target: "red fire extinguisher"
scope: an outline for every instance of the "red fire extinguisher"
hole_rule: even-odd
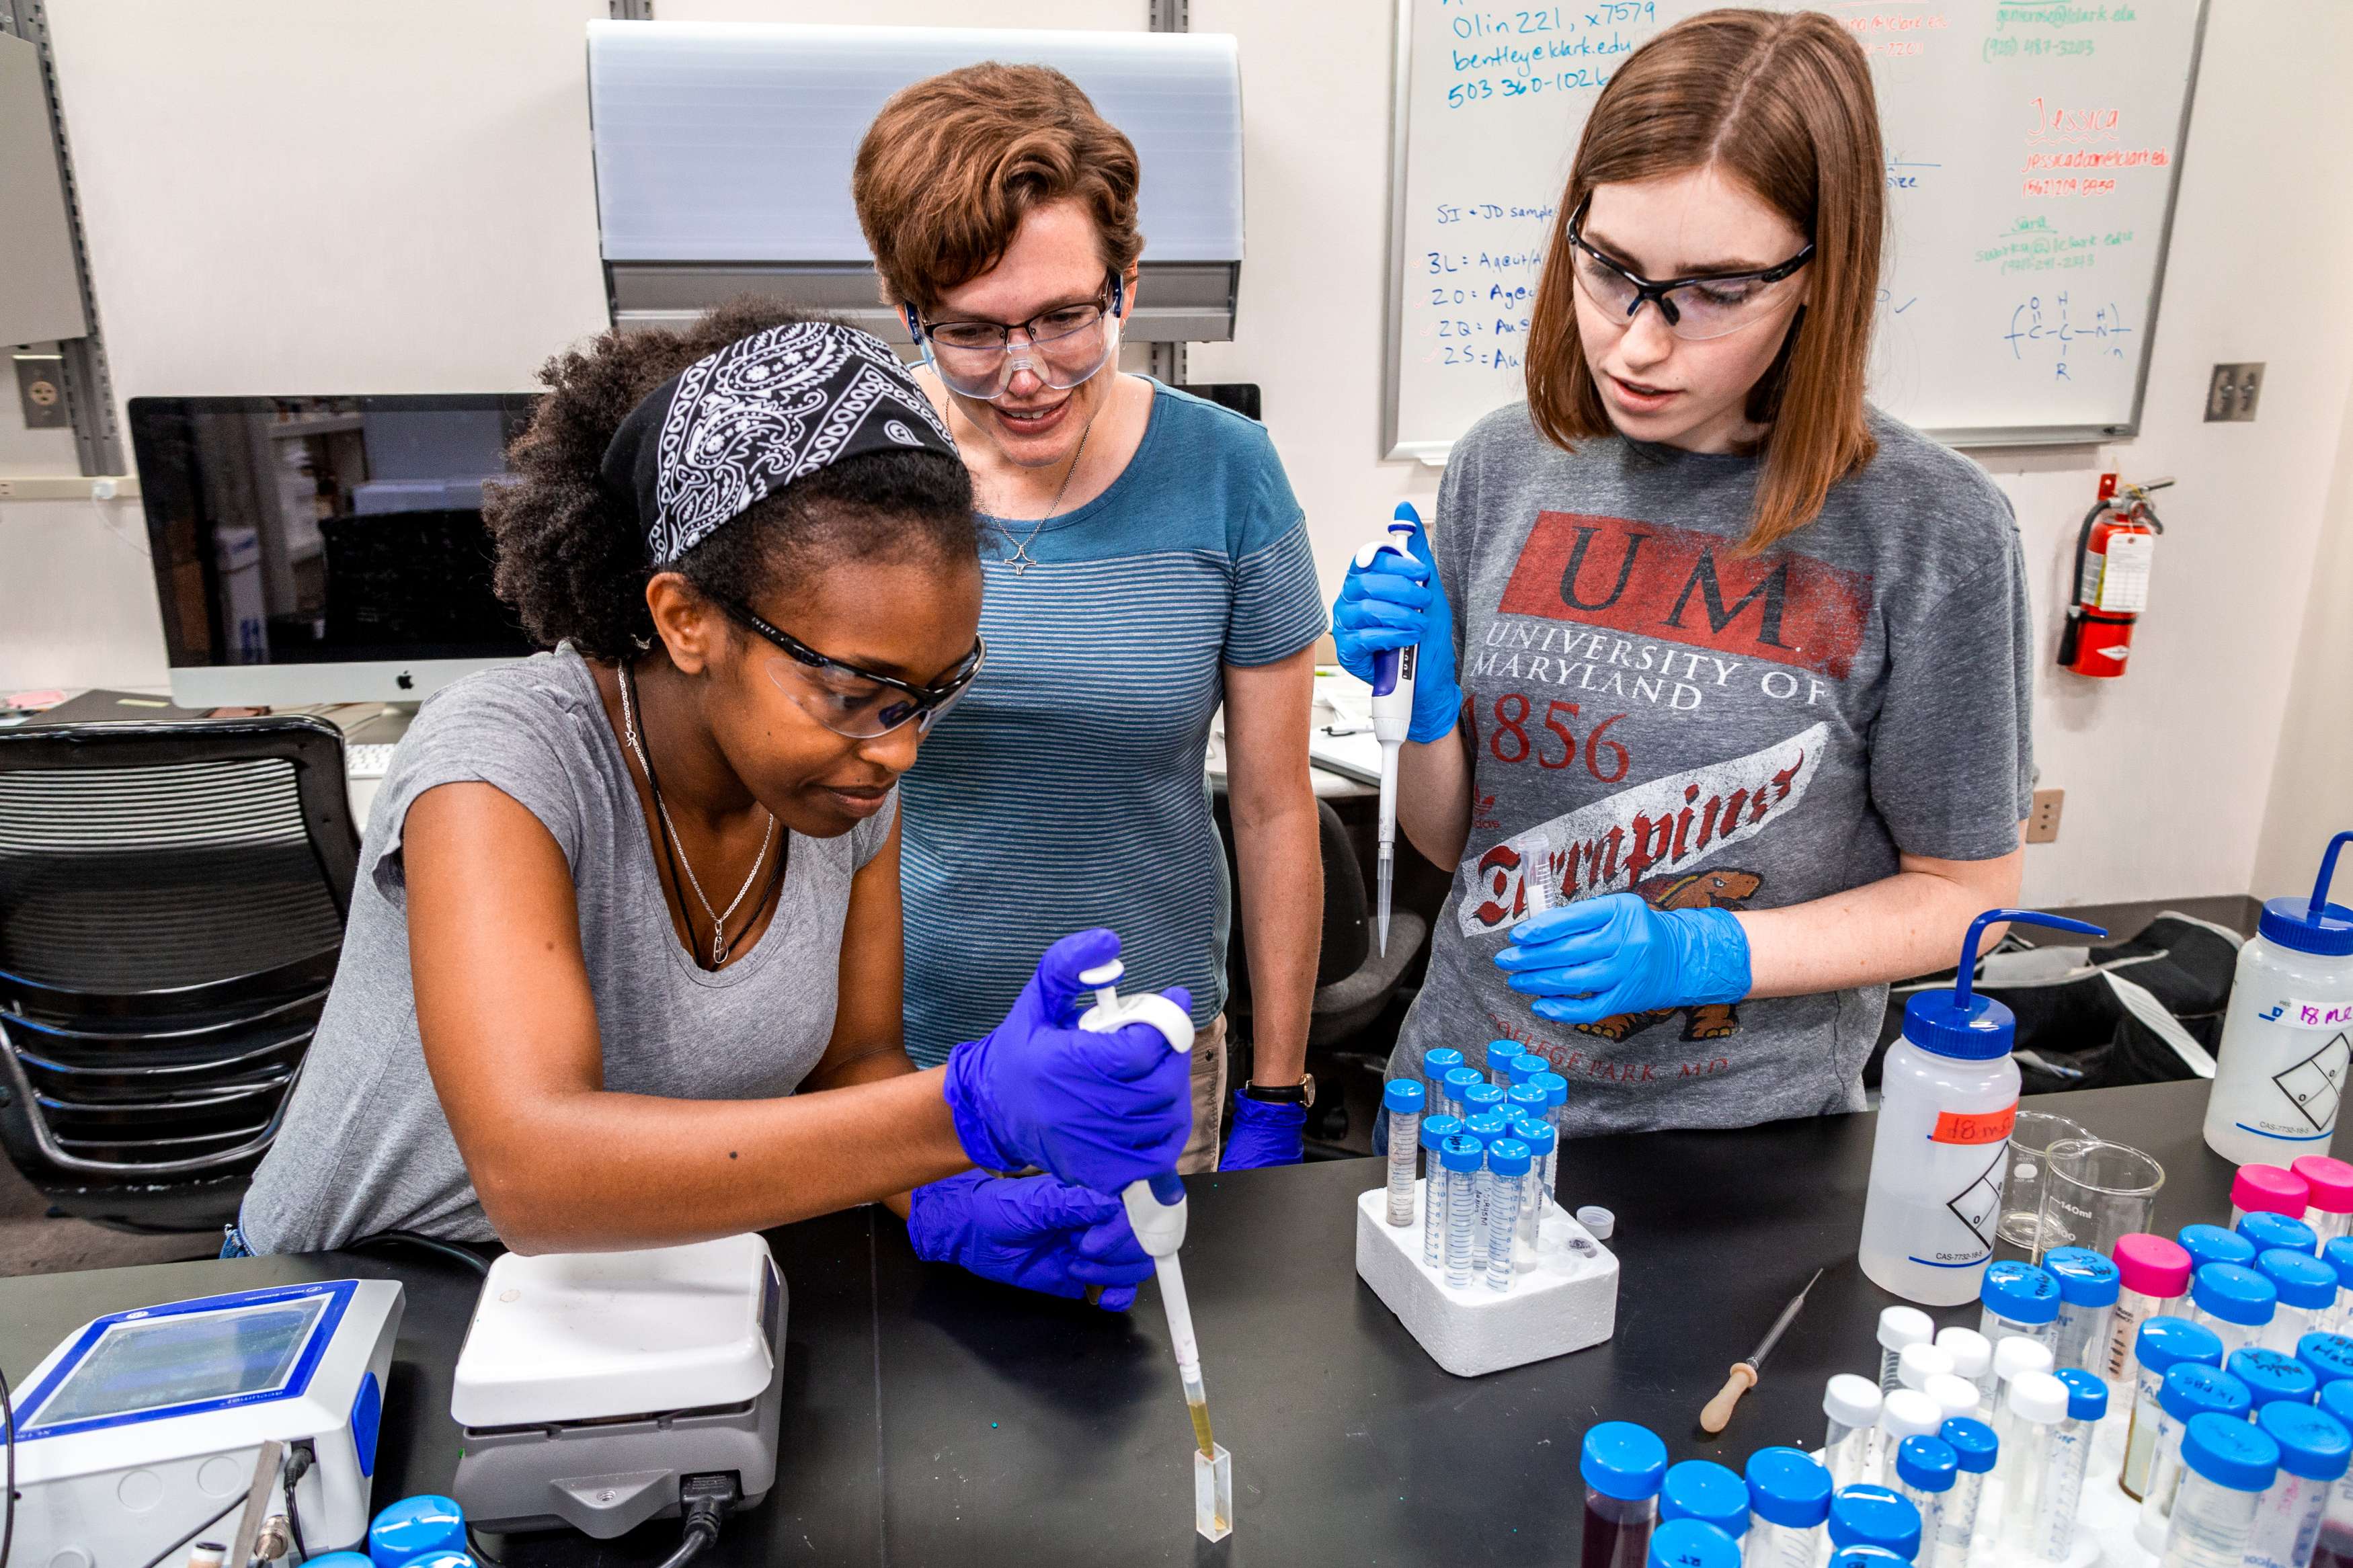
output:
[[[2098,500],[2084,519],[2075,554],[2074,589],[2059,650],[2059,665],[2078,675],[2110,679],[2124,673],[2135,626],[2147,604],[2155,539],[2164,530],[2147,497],[2175,482],[2171,479],[2119,487],[2116,474],[2101,478]]]

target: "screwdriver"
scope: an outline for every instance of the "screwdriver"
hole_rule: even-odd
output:
[[[1703,1431],[1713,1436],[1725,1429],[1741,1395],[1758,1382],[1763,1363],[1806,1302],[1808,1294],[1824,1272],[1818,1268],[1799,1293],[1788,1301],[1749,1357],[1733,1365],[1726,1382],[1701,1413],[1700,1422]]]
[[[1377,842],[1376,919],[1378,951],[1385,955],[1391,916],[1396,826],[1396,795],[1400,745],[1408,737],[1411,722],[1418,645],[1375,653],[1370,710],[1375,737],[1381,748]],[[1355,557],[1359,567],[1371,567],[1385,552],[1412,559],[1409,541],[1420,525],[1417,510],[1409,502],[1397,505],[1388,538],[1367,542]]]

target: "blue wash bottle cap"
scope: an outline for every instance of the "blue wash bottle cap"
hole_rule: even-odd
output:
[[[1409,1079],[1388,1079],[1383,1094],[1384,1107],[1392,1113],[1419,1113],[1424,1107],[1426,1092],[1421,1082]]]
[[[1530,1152],[1526,1144],[1514,1138],[1500,1138],[1487,1146],[1486,1154],[1488,1167],[1496,1176],[1524,1176],[1530,1167]]]
[[[2337,1275],[2340,1289],[2353,1289],[2353,1237],[2339,1237],[2332,1239],[2323,1245],[2319,1255],[2322,1260],[2332,1268]]]
[[[1658,1495],[1668,1462],[1665,1445],[1654,1433],[1636,1424],[1621,1421],[1599,1423],[1588,1430],[1581,1445],[1579,1472],[1587,1486],[1606,1496],[1621,1500],[1641,1500]]]
[[[2272,1403],[2285,1401],[2310,1405],[2316,1402],[2319,1384],[2316,1373],[2297,1359],[2261,1347],[2248,1347],[2233,1352],[2226,1362],[2225,1370],[2246,1386],[2257,1410]]]
[[[1750,1519],[1747,1483],[1727,1468],[1710,1460],[1697,1459],[1676,1463],[1666,1470],[1661,1491],[1662,1520],[1694,1519],[1714,1526],[1737,1539],[1745,1533]]]
[[[2302,952],[2328,956],[2353,955],[2353,910],[2327,901],[2339,851],[2353,839],[2353,830],[2334,835],[2324,854],[2310,899],[2288,897],[2267,900],[2259,918],[2259,934],[2267,940]]]
[[[1647,1552],[1648,1568],[1739,1568],[1742,1561],[1740,1546],[1735,1537],[1715,1525],[1695,1518],[1687,1517],[1662,1521],[1652,1532]]]
[[[1998,1439],[1990,1425],[1972,1417],[1959,1416],[1947,1419],[1937,1435],[1955,1450],[1959,1470],[1965,1473],[1984,1474],[1994,1468],[1999,1454]]]
[[[2235,1229],[2261,1252],[2274,1248],[2284,1248],[2310,1257],[2316,1256],[2320,1244],[2316,1232],[2305,1221],[2284,1215],[2265,1211],[2251,1211],[2242,1217]]]
[[[2324,1387],[2333,1382],[2353,1379],[2353,1337],[2336,1333],[2308,1332],[2298,1338],[2296,1358],[2311,1370]]]
[[[2227,1263],[2246,1266],[2253,1262],[2257,1249],[2246,1237],[2221,1226],[2207,1225],[2193,1225],[2182,1228],[2178,1234],[2178,1244],[2190,1255],[2193,1268],[2214,1263]]]
[[[2136,1358],[2142,1366],[2161,1378],[2174,1364],[2191,1363],[2220,1366],[2224,1356],[2221,1340],[2211,1330],[2185,1318],[2159,1314],[2144,1321],[2136,1336]]]
[[[2218,1263],[2200,1267],[2193,1275],[2192,1299],[2197,1307],[2222,1321],[2243,1326],[2258,1326],[2269,1322],[2275,1311],[2279,1294],[2271,1280],[2249,1267]]]
[[[1488,1112],[1500,1112],[1504,1103],[1504,1091],[1493,1085],[1483,1081],[1463,1089],[1458,1097],[1464,1106],[1467,1116]]]
[[[2105,1416],[2110,1401],[2105,1383],[2094,1373],[2078,1368],[2067,1368],[2057,1371],[2055,1374],[2068,1390],[2069,1400],[2066,1416],[2072,1420],[2097,1422]]]
[[[1463,1129],[1465,1134],[1476,1140],[1483,1146],[1489,1146],[1509,1133],[1509,1122],[1500,1112],[1489,1111],[1468,1116],[1464,1119]]]
[[[2252,1422],[2208,1411],[2193,1416],[2187,1422],[2181,1444],[2184,1464],[2210,1480],[2238,1491],[2263,1492],[2273,1485],[2281,1457],[2277,1441]]]
[[[1542,1089],[1527,1083],[1521,1083],[1514,1086],[1506,1092],[1505,1100],[1511,1108],[1542,1119],[1547,1108],[1547,1102]]]
[[[1423,1117],[1419,1125],[1419,1142],[1423,1151],[1438,1152],[1447,1138],[1459,1135],[1462,1128],[1460,1118],[1441,1113]]]
[[[2340,1380],[2324,1383],[2319,1393],[2318,1407],[2353,1428],[2353,1381]]]
[[[2159,1395],[2159,1404],[2165,1414],[2177,1421],[2186,1421],[2194,1415],[2210,1411],[2242,1419],[2249,1415],[2253,1401],[2247,1385],[2227,1372],[2196,1363],[2179,1364],[2166,1373]]]
[[[2258,1255],[2255,1269],[2274,1286],[2279,1304],[2310,1310],[2333,1306],[2338,1288],[2335,1269],[2306,1252],[2283,1247],[2270,1247]]]
[[[1556,1071],[1546,1071],[1536,1075],[1529,1080],[1531,1084],[1545,1090],[1548,1108],[1556,1108],[1565,1103],[1567,1097],[1567,1079]]]
[[[1885,1487],[1858,1484],[1847,1487],[1834,1496],[1828,1520],[1828,1532],[1833,1546],[1872,1545],[1885,1548],[1909,1563],[1917,1555],[1923,1526],[1918,1510],[1909,1500]]]
[[[1819,1528],[1828,1517],[1832,1488],[1829,1472],[1810,1455],[1792,1447],[1771,1447],[1752,1452],[1745,1467],[1749,1507],[1755,1516],[1774,1524],[1800,1529]]]
[[[1425,1052],[1423,1058],[1424,1077],[1439,1079],[1442,1083],[1446,1073],[1465,1064],[1461,1051],[1450,1047],[1437,1047]]]
[[[2042,925],[2102,937],[2107,934],[2105,929],[2073,920],[2029,910],[1996,910],[1984,911],[1970,923],[1962,944],[1955,986],[1915,992],[1905,1005],[1902,1031],[1905,1040],[1920,1048],[1946,1058],[1972,1060],[1990,1059],[2008,1055],[2014,1041],[2015,1019],[2010,1010],[1998,1000],[1973,994],[1974,975],[1980,939],[1988,925],[2000,921]]]
[[[2044,1254],[2040,1266],[2056,1279],[2063,1304],[2073,1307],[2097,1308],[2114,1305],[2120,1292],[2120,1270],[2111,1259],[2087,1247],[2068,1247],[2051,1249]]]
[[[1980,1301],[2002,1319],[2032,1326],[2051,1322],[2056,1319],[2061,1300],[2059,1283],[2042,1269],[2021,1262],[2007,1260],[1989,1265],[1981,1282]]]
[[[368,1556],[378,1568],[398,1568],[418,1556],[439,1551],[463,1551],[466,1545],[464,1515],[453,1499],[437,1494],[422,1494],[400,1500],[376,1513],[367,1533]]]
[[[1483,1163],[1485,1147],[1478,1138],[1465,1133],[1458,1133],[1445,1139],[1440,1148],[1440,1163],[1447,1171],[1456,1173],[1475,1173]]]
[[[2303,1404],[2278,1402],[2263,1406],[2257,1414],[2255,1425],[2279,1446],[2281,1470],[2302,1479],[2331,1483],[2343,1476],[2353,1460],[2353,1434],[2337,1416]]]
[[[1949,1489],[1955,1483],[1958,1469],[1957,1451],[1938,1437],[1915,1436],[1905,1438],[1898,1446],[1895,1468],[1897,1477],[1906,1485],[1922,1491],[1941,1492]]]

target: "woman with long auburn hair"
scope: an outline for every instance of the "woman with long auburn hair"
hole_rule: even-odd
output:
[[[1595,102],[1560,202],[1527,336],[1526,402],[1488,414],[1453,447],[1429,536],[1349,573],[1334,614],[1343,664],[1367,678],[1376,651],[1419,645],[1414,721],[1401,766],[1399,819],[1415,846],[1456,871],[1423,987],[1402,1032],[1391,1074],[1417,1076],[1426,1048],[1513,1038],[1568,1079],[1567,1131],[1720,1126],[1857,1109],[1891,981],[1948,965],[1972,917],[2017,898],[2030,776],[2030,622],[2021,550],[2008,503],[1981,469],[1866,404],[1863,382],[1882,262],[1883,164],[1877,109],[1862,49],[1820,14],[1723,8],[1669,27],[1628,58]]]

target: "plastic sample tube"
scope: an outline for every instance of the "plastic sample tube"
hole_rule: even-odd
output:
[[[2041,1266],[2059,1283],[2060,1303],[2052,1341],[2055,1368],[2062,1371],[2073,1367],[2102,1374],[2110,1346],[2113,1311],[2121,1289],[2121,1274],[2116,1263],[2087,1248],[2069,1247],[2046,1251]]]
[[[1831,1471],[1799,1450],[1784,1446],[1756,1450],[1746,1463],[1746,1481],[1751,1521],[1743,1543],[1744,1568],[1813,1568],[1820,1554],[1833,1489]],[[1866,1379],[1851,1378],[1868,1389]]]
[[[2198,1415],[2217,1414],[2242,1422],[2251,1411],[2252,1398],[2244,1385],[2230,1374],[2201,1365],[2177,1365],[2167,1374],[2159,1400],[2161,1417],[2148,1484],[2135,1527],[2136,1539],[2148,1551],[2161,1551],[2166,1539],[2168,1524],[2183,1474],[2182,1439],[2190,1420]]]
[[[1499,1112],[1474,1110],[1463,1118],[1463,1132],[1482,1145],[1482,1163],[1473,1174],[1474,1213],[1473,1249],[1478,1258],[1483,1258],[1488,1244],[1488,1220],[1489,1200],[1493,1187],[1492,1173],[1485,1167],[1483,1155],[1493,1144],[1508,1136],[1510,1124]],[[1493,1086],[1483,1086],[1492,1093]]]
[[[2323,1261],[2330,1266],[2337,1277],[2338,1291],[2329,1313],[2324,1318],[2323,1328],[2328,1333],[2342,1334],[2353,1321],[2353,1238],[2339,1237],[2324,1241],[2320,1256]]]
[[[1486,1283],[1491,1290],[1501,1292],[1511,1289],[1514,1276],[1514,1255],[1525,1198],[1529,1164],[1528,1146],[1515,1139],[1505,1138],[1496,1142],[1487,1149],[1487,1173],[1490,1181],[1489,1229]]]
[[[2279,1446],[2279,1469],[2273,1485],[2263,1493],[2245,1560],[2248,1568],[2305,1568],[2316,1550],[2330,1498],[2353,1459],[2353,1433],[2333,1415],[2303,1405],[2282,1401],[2263,1407],[2254,1424]]]
[[[1464,1066],[1461,1052],[1451,1047],[1437,1047],[1425,1052],[1422,1064],[1426,1090],[1426,1111],[1459,1115],[1459,1111],[1448,1108],[1451,1092],[1447,1087],[1447,1075],[1453,1069]]]
[[[2135,1369],[2134,1344],[2139,1325],[2155,1316],[2175,1312],[2189,1289],[2192,1266],[2189,1255],[2172,1240],[2139,1232],[2118,1239],[2112,1257],[2119,1270],[2119,1292],[2113,1314],[2110,1350],[2102,1373],[2121,1385],[2132,1377]]]
[[[2336,1483],[2327,1505],[2313,1560],[2314,1568],[2353,1568],[2353,1472]],[[2323,1384],[2318,1407],[2353,1429],[2353,1381],[2341,1379]]]
[[[2309,1205],[2304,1218],[2324,1241],[2353,1235],[2353,1164],[2325,1155],[2306,1155],[2291,1162],[2290,1171],[2306,1182]]]
[[[1646,1553],[1647,1568],[1740,1568],[1742,1557],[1737,1537],[1698,1519],[1685,1518],[1662,1521],[1652,1533]]]
[[[1990,1370],[1991,1343],[1973,1329],[1957,1326],[1939,1330],[1933,1342],[1953,1358],[1952,1373],[1975,1384]]]
[[[1489,1113],[1501,1115],[1504,1108],[1504,1091],[1488,1081],[1466,1086],[1461,1093],[1466,1121]]]
[[[1496,1039],[1489,1042],[1485,1048],[1486,1074],[1489,1083],[1500,1089],[1506,1089],[1511,1086],[1510,1067],[1525,1051],[1519,1041],[1509,1039]]]
[[[1947,1421],[1961,1417],[1974,1418],[1979,1406],[1976,1387],[1970,1381],[1955,1374],[1939,1374],[1930,1378],[1922,1391],[1936,1404]]]
[[[1938,1435],[1956,1452],[1957,1469],[1955,1484],[1945,1503],[1930,1568],[1965,1568],[1976,1533],[1986,1480],[1998,1463],[1998,1445],[1991,1426],[1972,1417],[1947,1419]]]
[[[1883,1396],[1873,1463],[1876,1474],[1866,1478],[1866,1484],[1880,1485],[1894,1477],[1895,1456],[1903,1441],[1910,1436],[1936,1435],[1946,1417],[1939,1406],[1924,1393],[1900,1387]]]
[[[1514,1125],[1520,1140],[1529,1145],[1532,1160],[1532,1169],[1541,1194],[1541,1204],[1531,1204],[1525,1222],[1529,1230],[1533,1233],[1545,1206],[1555,1203],[1557,1157],[1557,1135],[1549,1123],[1540,1121],[1531,1122],[1525,1120]]]
[[[2317,1257],[2320,1240],[2314,1228],[2302,1220],[2265,1210],[2248,1213],[2233,1228],[2257,1248],[2258,1254],[2274,1248],[2284,1248],[2310,1257]]]
[[[1924,1392],[1929,1377],[1952,1374],[1954,1363],[1950,1354],[1929,1342],[1923,1341],[1905,1346],[1898,1357],[1898,1382],[1902,1387]]]
[[[2353,1379],[2353,1338],[2338,1333],[2314,1332],[2303,1336],[2296,1348],[2296,1359],[2312,1371],[2322,1388],[2335,1382]]]
[[[1923,1546],[1933,1557],[1934,1543],[1941,1534],[1944,1510],[1957,1477],[1957,1456],[1953,1448],[1937,1436],[1907,1436],[1898,1447],[1894,1462],[1894,1489],[1914,1506],[1920,1517]]]
[[[1878,1319],[1877,1338],[1883,1352],[1878,1383],[1883,1394],[1900,1387],[1899,1364],[1902,1349],[1910,1344],[1934,1342],[1934,1324],[1926,1312],[1911,1307],[1896,1306],[1884,1309]]]
[[[2274,1286],[2277,1305],[2258,1342],[2266,1348],[2290,1354],[2306,1333],[2318,1331],[2335,1303],[2337,1286],[2335,1268],[2308,1254],[2277,1247],[2259,1254],[2255,1269]]]
[[[2252,1243],[2233,1230],[2208,1225],[2193,1225],[2182,1228],[2177,1235],[2178,1243],[2190,1257],[2193,1269],[2212,1263],[2230,1263],[2251,1267],[2257,1250]]]
[[[2067,1415],[2052,1432],[2042,1511],[2049,1528],[2041,1543],[2042,1555],[2052,1563],[2064,1562],[2073,1552],[2084,1482],[2098,1426],[2108,1412],[2109,1395],[2105,1382],[2083,1368],[2063,1368],[2055,1374],[2068,1390]]]
[[[1837,1374],[1828,1380],[1822,1406],[1828,1424],[1820,1459],[1836,1490],[1862,1482],[1866,1475],[1873,1435],[1879,1423],[1883,1397],[1881,1387],[1855,1374]]]
[[[1426,1095],[1422,1082],[1409,1079],[1388,1079],[1382,1097],[1388,1118],[1387,1223],[1393,1227],[1409,1227],[1414,1219],[1416,1160],[1419,1145],[1419,1127]]]
[[[1565,1120],[1565,1107],[1567,1092],[1566,1078],[1556,1071],[1548,1070],[1531,1077],[1529,1083],[1545,1090],[1546,1098],[1547,1119],[1553,1125],[1557,1135],[1565,1141],[1568,1131]]]
[[[2233,1264],[2206,1264],[2195,1270],[2191,1290],[2192,1320],[2215,1333],[2227,1352],[2262,1342],[2277,1307],[2276,1287],[2253,1268]]]
[[[1477,1205],[1476,1178],[1484,1162],[1484,1147],[1476,1138],[1462,1132],[1447,1138],[1440,1148],[1440,1161],[1448,1175],[1448,1214],[1444,1264],[1446,1283],[1452,1288],[1466,1289],[1471,1285]]]
[[[1881,1548],[1906,1562],[1916,1561],[1922,1537],[1920,1515],[1913,1504],[1889,1488],[1873,1485],[1856,1485],[1841,1489],[1833,1496],[1827,1521],[1827,1532],[1834,1550],[1862,1546]]]
[[[2044,1270],[2029,1264],[2007,1260],[1990,1264],[1987,1268],[1979,1290],[1982,1311],[1978,1331],[1998,1351],[2003,1340],[2017,1337],[2049,1345],[2053,1339],[2061,1299],[2057,1281]]]
[[[1996,1381],[1995,1395],[1988,1417],[1999,1438],[2006,1447],[2010,1440],[2010,1409],[2008,1399],[2009,1387],[2019,1378],[2029,1373],[2048,1373],[2055,1369],[2055,1360],[2047,1345],[2015,1335],[1996,1346],[1993,1360]]]
[[[2003,1482],[2004,1502],[1999,1526],[1999,1560],[2005,1562],[2039,1555],[2040,1543],[2053,1531],[2056,1503],[2052,1473],[2056,1434],[2066,1417],[2070,1394],[2065,1384],[2052,1373],[2023,1373],[2010,1382],[2005,1395],[2009,1434],[2002,1440],[1998,1467]]]
[[[2134,1399],[2119,1485],[2127,1495],[2139,1501],[2147,1496],[2162,1422],[2160,1396],[2167,1374],[2179,1364],[2200,1364],[2219,1369],[2223,1360],[2221,1342],[2211,1331],[2179,1316],[2158,1315],[2145,1320],[2137,1337]]]
[[[2239,1568],[2251,1543],[2261,1499],[2275,1479],[2279,1457],[2277,1442],[2253,1424],[2207,1412],[2192,1419],[2183,1445],[2186,1473],[2161,1548],[2160,1568]]]
[[[1443,1268],[1451,1176],[1440,1155],[1446,1139],[1460,1134],[1460,1119],[1440,1113],[1423,1117],[1419,1132],[1419,1142],[1427,1155],[1423,1263],[1432,1268]]]
[[[1467,1114],[1462,1097],[1468,1089],[1484,1084],[1484,1078],[1474,1069],[1459,1065],[1443,1075],[1440,1108],[1443,1113],[1460,1118]]]
[[[1670,1467],[1663,1477],[1660,1497],[1660,1517],[1663,1522],[1690,1518],[1712,1526],[1736,1542],[1744,1539],[1750,1522],[1748,1489],[1741,1477],[1725,1467],[1708,1460],[1686,1460]]]
[[[1658,1519],[1658,1497],[1667,1463],[1665,1445],[1655,1434],[1633,1423],[1602,1422],[1588,1429],[1581,1447],[1579,1468],[1585,1489],[1585,1509],[1580,1563],[1584,1568],[1647,1568],[1649,1542]]]
[[[1539,1121],[1545,1120],[1548,1106],[1543,1090],[1527,1082],[1514,1082],[1506,1089],[1504,1108],[1508,1115],[1527,1116]]]
[[[2289,1170],[2271,1164],[2253,1163],[2240,1166],[2232,1185],[2231,1227],[2236,1229],[2248,1213],[2272,1212],[2300,1219],[2310,1206],[2308,1184]]]

